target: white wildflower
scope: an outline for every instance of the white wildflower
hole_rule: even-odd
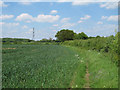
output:
[[[78,87],[77,84],[76,87]]]
[[[83,62],[81,59],[81,64]]]
[[[77,54],[74,55],[77,57],[79,57],[79,55]]]
[[[91,51],[89,50],[88,50],[89,52]]]

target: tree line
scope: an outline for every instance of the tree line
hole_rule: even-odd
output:
[[[76,33],[72,30],[67,29],[63,29],[59,31],[58,31],[56,35],[55,36],[57,39],[58,40],[63,42],[69,40],[77,40],[82,39],[82,40],[94,38],[99,38],[100,36],[99,35],[95,37],[90,37],[92,36],[89,37],[83,32],[76,34],[78,33]]]

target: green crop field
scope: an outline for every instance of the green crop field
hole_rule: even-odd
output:
[[[117,66],[112,63],[107,56],[103,53],[99,53],[95,51],[86,50],[74,47],[67,46],[53,45],[3,45],[2,50],[2,87],[5,88],[82,88],[86,87],[86,83],[88,82],[90,87],[93,88],[117,88],[118,86],[118,77]],[[89,81],[90,82],[86,81],[86,67],[87,69],[86,63],[88,64],[89,76]]]
[[[39,88],[43,87],[44,88],[54,87],[53,88],[61,87],[65,88],[66,87],[71,87],[72,80],[74,79],[74,72],[78,70],[78,68],[81,73],[80,82],[78,82],[80,88],[81,87],[82,87],[84,83],[85,66],[84,62],[83,64],[80,63],[80,59],[75,55],[78,55],[78,53],[68,48],[62,46],[52,45],[7,45],[3,46],[3,88],[8,88],[12,87],[16,88],[21,87],[32,88],[34,87]],[[9,48],[11,49],[6,49]],[[77,78],[76,76],[75,78]]]

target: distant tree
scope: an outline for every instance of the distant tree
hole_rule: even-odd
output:
[[[32,42],[34,40],[28,40],[28,42]]]
[[[73,40],[74,36],[74,32],[72,30],[64,29],[63,30],[56,32],[58,33],[54,36],[57,37],[57,40],[64,41],[69,40]]]
[[[98,36],[97,34],[96,38],[100,38],[99,34]]]
[[[50,37],[48,41],[51,42],[54,40],[51,38]]]
[[[109,37],[114,37],[114,35],[110,35]]]
[[[84,32],[80,32],[82,33],[76,34],[75,33],[74,38],[77,39],[88,39],[88,37]]]
[[[89,36],[91,37],[87,37],[90,39],[94,38],[96,37]]]
[[[78,34],[76,33],[74,33],[74,38],[72,39],[79,39],[78,36]]]
[[[78,34],[81,40],[82,39],[87,39],[89,37],[83,32],[82,32]]]
[[[47,42],[49,40],[45,38],[44,37],[41,41],[40,39],[40,42]]]

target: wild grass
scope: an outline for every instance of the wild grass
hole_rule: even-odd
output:
[[[87,56],[86,60],[89,62],[88,66],[89,64],[89,69],[88,67],[90,74],[90,84],[92,88],[118,88],[118,67],[114,64],[116,63],[111,62],[110,59],[109,55],[104,55],[104,53],[100,53],[93,51],[95,52],[91,51],[89,52],[87,52]]]
[[[90,81],[89,79],[90,88],[118,88],[118,68],[115,63],[113,63],[110,59],[109,54],[103,53],[104,52],[99,52],[91,50],[87,50],[82,48],[77,47],[73,47],[75,51],[76,49],[79,52],[80,56],[80,58],[86,63],[87,61],[88,65],[88,70],[90,75],[89,77]]]

